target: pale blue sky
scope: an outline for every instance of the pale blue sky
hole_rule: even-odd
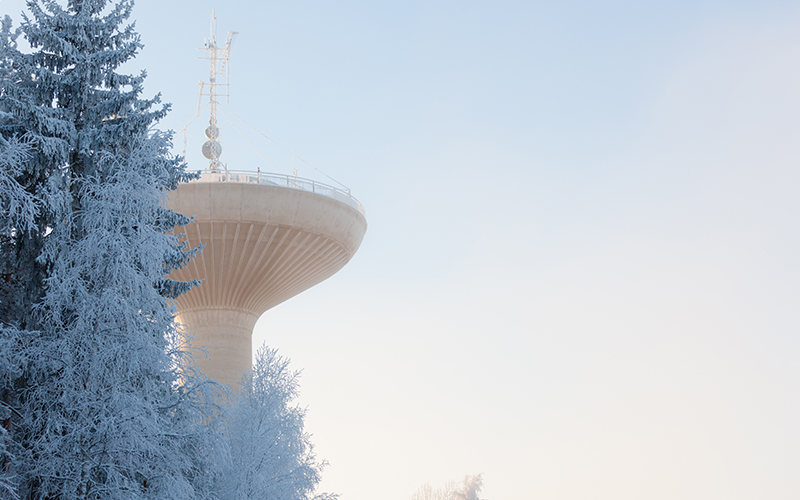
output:
[[[800,277],[798,224],[800,171],[800,4],[774,1],[566,2],[230,2],[216,5],[220,31],[239,30],[231,58],[231,110],[350,188],[366,207],[369,230],[356,258],[333,278],[265,314],[255,329],[256,344],[266,340],[303,369],[302,396],[319,454],[331,462],[322,485],[348,500],[405,500],[425,481],[437,484],[479,472],[485,473],[485,496],[491,500],[534,499],[792,499],[800,496],[800,363]],[[208,77],[204,61],[197,61],[214,4],[204,0],[139,0],[134,16],[146,47],[133,66],[148,68],[148,92],[161,91],[175,109],[162,126],[178,130],[195,114],[197,82]],[[222,118],[224,157],[231,169],[268,169]],[[289,158],[261,141],[260,148],[279,172],[289,173]],[[189,138],[191,166],[203,168],[199,153],[203,125],[196,125]],[[21,1],[0,0],[5,12],[18,13]],[[301,165],[299,175],[327,180]]]

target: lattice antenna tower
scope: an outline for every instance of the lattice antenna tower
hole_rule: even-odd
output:
[[[209,82],[200,81],[200,87],[198,105],[198,115],[200,102],[204,96],[209,97],[210,111],[209,125],[205,130],[206,141],[202,146],[202,153],[209,161],[208,171],[213,172],[219,172],[226,167],[219,161],[222,151],[222,147],[219,141],[220,131],[217,122],[217,97],[225,97],[229,103],[229,62],[231,46],[237,32],[229,32],[224,47],[218,47],[217,42],[217,24],[214,10],[212,9],[210,38],[206,40],[204,47],[199,49],[206,51],[207,56],[198,58],[209,60]],[[224,88],[224,93],[219,92],[218,86]],[[208,87],[207,93],[203,92],[206,86]],[[218,78],[225,82],[219,83]]]

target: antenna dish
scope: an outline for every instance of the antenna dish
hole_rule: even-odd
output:
[[[220,143],[214,140],[209,140],[203,144],[202,149],[202,153],[205,157],[213,162],[218,159],[221,155],[222,151],[222,147]]]

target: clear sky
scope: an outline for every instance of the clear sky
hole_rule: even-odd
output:
[[[238,31],[231,58],[231,111],[347,186],[366,207],[369,229],[359,253],[338,275],[266,313],[256,326],[254,343],[270,343],[302,369],[302,398],[319,455],[330,461],[322,487],[349,500],[407,500],[417,487],[482,472],[489,500],[800,499],[800,237],[797,232],[800,197],[800,5],[795,1],[532,1],[282,2],[230,0],[216,5],[220,33]],[[147,93],[161,92],[174,110],[161,126],[179,131],[195,114],[197,82],[208,77],[205,62],[198,60],[214,3],[204,0],[139,0],[134,16],[146,47],[131,68],[148,69]],[[256,169],[290,173],[290,156],[249,134],[271,165],[250,150],[222,117],[223,158],[233,170]],[[189,130],[189,165],[204,168],[199,153],[205,114]],[[18,18],[21,0],[0,0],[2,10]],[[299,175],[326,181],[317,171],[298,165]]]

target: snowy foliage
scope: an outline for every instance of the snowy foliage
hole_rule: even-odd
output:
[[[289,370],[289,360],[278,355],[277,351],[263,346],[257,353],[253,371],[242,381],[238,393],[231,395],[227,416],[224,420],[221,430],[226,439],[230,456],[222,477],[222,500],[304,500],[312,498],[318,500],[333,500],[337,496],[326,494],[312,496],[319,479],[321,471],[325,464],[316,460],[309,435],[303,429],[305,410],[290,403],[297,397],[299,372]]]
[[[2,417],[0,489],[26,499],[192,499],[206,496],[194,487],[193,478],[201,475],[205,458],[195,456],[187,444],[202,442],[207,434],[195,400],[198,390],[180,386],[173,308],[168,300],[191,285],[166,281],[163,276],[188,261],[192,253],[167,232],[188,219],[164,208],[164,195],[186,177],[183,163],[169,154],[170,137],[149,128],[167,109],[150,110],[157,101],[139,99],[143,78],[116,74],[116,69],[135,54],[141,44],[130,26],[123,26],[133,4],[128,1],[70,0],[64,8],[56,2],[33,0],[21,29],[33,52],[20,53],[8,19],[3,21],[0,45],[0,169],[3,277],[0,296]]]
[[[169,175],[162,164],[159,170],[159,149],[167,145],[159,135],[144,138],[124,157],[109,155],[96,160],[97,169],[105,174],[102,183],[95,175],[78,179],[81,210],[73,216],[80,221],[80,237],[64,238],[45,248],[45,256],[53,262],[42,301],[35,306],[44,334],[26,349],[31,353],[22,424],[37,439],[23,442],[25,450],[35,459],[26,464],[23,475],[36,485],[37,494],[45,498],[58,492],[59,498],[192,498],[192,489],[186,477],[193,464],[181,452],[181,440],[187,429],[176,428],[171,410],[182,402],[174,389],[179,376],[166,350],[177,342],[171,309],[157,287],[164,274],[164,257],[176,244],[164,231],[158,187],[161,175]]]
[[[145,74],[135,76],[119,74],[116,70],[135,55],[141,46],[138,36],[126,22],[132,7],[132,1],[70,0],[65,7],[52,0],[28,1],[29,10],[20,29],[12,31],[9,17],[3,20],[0,35],[0,159],[0,182],[3,188],[2,237],[3,264],[14,268],[1,270],[7,277],[0,296],[7,299],[0,307],[4,322],[30,329],[37,329],[38,321],[29,305],[37,303],[44,294],[46,278],[61,247],[82,233],[81,198],[90,180],[104,183],[110,163],[108,155],[126,157],[149,133],[150,127],[167,112],[167,107],[152,109],[159,97],[148,100],[139,98]],[[159,190],[174,188],[185,175],[179,162],[170,158],[171,164],[160,180]],[[182,249],[174,248],[165,253],[170,266],[179,265],[184,259]],[[16,41],[21,32],[33,49],[30,53],[19,52]],[[181,220],[177,215],[164,213],[163,225]]]
[[[37,200],[33,194],[25,191],[15,178],[22,174],[24,162],[30,156],[30,145],[17,137],[6,139],[0,136],[0,208],[0,234],[6,237],[12,237],[15,231],[26,232],[35,228],[35,219],[38,213]]]
[[[197,375],[179,345],[172,300],[197,283],[174,282],[164,276],[187,263],[193,254],[171,231],[189,220],[165,208],[165,195],[188,177],[182,160],[169,154],[171,136],[151,128],[168,110],[155,99],[140,99],[144,75],[129,76],[116,71],[140,49],[139,37],[127,23],[133,5],[131,0],[28,0],[29,15],[17,31],[6,16],[0,27],[0,428],[0,498],[35,500],[163,500],[248,499],[301,500],[312,498],[323,464],[316,461],[303,426],[304,411],[290,405],[297,392],[297,376],[274,351],[262,350],[254,373],[226,406],[219,387]],[[19,51],[16,40],[22,34],[31,46],[31,52]]]
[[[426,484],[411,496],[411,500],[480,500],[479,494],[483,484],[482,474],[472,476],[466,476],[461,483],[449,482],[443,488],[434,489],[430,484]]]

